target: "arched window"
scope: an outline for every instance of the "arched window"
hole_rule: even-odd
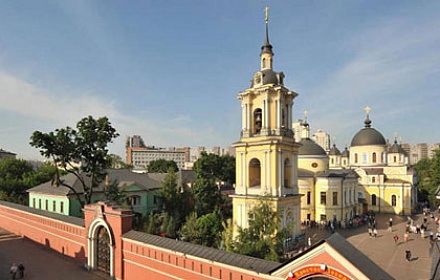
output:
[[[256,109],[254,112],[254,132],[255,134],[259,134],[261,130],[262,126],[262,110],[260,109]]]
[[[334,164],[334,159],[332,157],[331,162],[331,164]]]
[[[377,204],[377,198],[375,194],[372,194],[371,198],[371,202],[372,206],[376,206]]]
[[[358,155],[359,154],[355,153],[354,158],[354,162],[357,163],[358,163]]]
[[[376,163],[377,161],[377,156],[375,152],[373,152],[372,157],[373,163]]]
[[[398,162],[397,161],[397,159],[395,155],[393,159],[394,163]]]
[[[261,165],[259,160],[255,158],[253,158],[249,163],[249,169],[248,167],[249,173],[249,177],[248,175],[249,181],[249,186],[252,187],[256,187],[261,185]]]
[[[392,195],[391,198],[391,202],[393,207],[395,207],[397,205],[396,196],[397,195]]]
[[[377,181],[375,179],[377,178],[373,177],[372,178],[372,183],[375,183]]]
[[[266,58],[263,58],[262,61],[262,68],[266,68]]]

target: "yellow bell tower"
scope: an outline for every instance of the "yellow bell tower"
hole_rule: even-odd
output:
[[[298,94],[284,87],[284,73],[273,71],[273,57],[272,46],[269,42],[268,29],[268,10],[266,6],[266,29],[265,44],[261,47],[260,60],[260,70],[255,72],[251,83],[251,87],[238,94],[238,98],[241,102],[242,114],[241,140],[233,144],[236,149],[236,184],[235,193],[232,197],[233,201],[233,212],[234,238],[238,233],[238,227],[244,228],[248,227],[249,212],[264,197],[271,204],[273,211],[277,211],[281,221],[279,229],[288,227],[293,229],[292,236],[300,233],[300,202],[301,196],[298,191],[297,169],[298,165],[298,150],[299,144],[295,142],[292,127],[292,112],[293,100]]]

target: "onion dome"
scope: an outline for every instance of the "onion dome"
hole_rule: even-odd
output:
[[[370,120],[368,112],[369,108],[367,106],[367,117],[365,121],[364,120],[365,127],[355,134],[355,135],[352,139],[351,144],[352,147],[355,146],[380,145],[386,145],[386,141],[382,134],[380,132],[373,128],[371,126],[372,121]]]
[[[337,148],[335,144],[333,144],[333,145],[329,152],[329,155],[334,156],[340,156],[341,154],[340,150]]]
[[[344,151],[343,151],[341,156],[343,157],[347,157],[348,159],[349,155],[349,151],[347,147],[345,147]]]
[[[402,148],[402,146],[397,143],[397,140],[395,140],[393,145],[390,147],[388,152],[391,153],[397,153],[407,155],[406,151]]]
[[[298,154],[301,155],[324,155],[326,156],[327,154],[324,149],[309,138],[302,138],[300,142],[301,146],[299,148]]]

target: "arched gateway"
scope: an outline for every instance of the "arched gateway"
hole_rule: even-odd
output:
[[[97,205],[96,212],[96,216],[91,223],[88,229],[87,235],[88,243],[88,267],[91,269],[98,269],[108,274],[113,277],[114,275],[114,239],[111,228],[106,221],[103,214],[101,210],[102,205]]]
[[[85,206],[84,210],[87,235],[87,265],[90,270],[99,270],[109,275],[111,279],[122,279],[122,256],[121,251],[122,245],[121,236],[128,231],[131,230],[133,213],[131,210],[122,209],[104,202],[98,202],[98,203]]]

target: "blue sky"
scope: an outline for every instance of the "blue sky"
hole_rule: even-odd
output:
[[[124,156],[125,135],[141,135],[147,144],[164,147],[199,146],[227,146],[240,139],[241,109],[237,94],[248,87],[253,73],[259,69],[259,52],[264,40],[264,6],[269,5],[269,34],[274,53],[274,70],[286,73],[285,86],[299,94],[293,108],[294,121],[303,117],[303,111],[307,110],[312,133],[321,128],[331,134],[340,148],[349,143],[356,132],[363,127],[365,116],[364,107],[371,106],[372,126],[382,132],[384,137],[393,140],[394,131],[407,143],[440,143],[440,88],[440,1],[170,1],[1,1],[0,9],[0,148],[17,153],[19,158],[40,159],[38,150],[29,145],[29,136],[36,130],[47,132],[66,126],[74,126],[84,116],[107,116],[121,136],[111,146],[111,152]]]

